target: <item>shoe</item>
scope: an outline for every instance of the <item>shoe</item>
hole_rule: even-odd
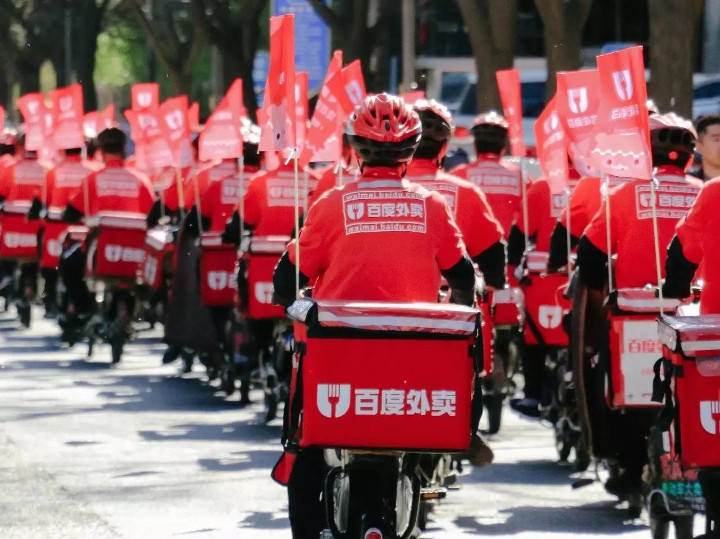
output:
[[[515,411],[527,417],[534,418],[540,418],[542,413],[541,411],[539,402],[537,400],[529,398],[522,399],[510,399],[510,407]]]
[[[605,490],[610,494],[616,496],[622,500],[627,499],[634,495],[641,494],[643,490],[643,486],[641,474],[625,471],[617,475],[609,478],[604,485]]]
[[[169,346],[163,355],[162,360],[163,365],[169,364],[177,360],[180,355],[181,349],[173,346]]]
[[[473,466],[482,467],[490,465],[494,458],[494,454],[490,447],[485,442],[479,434],[475,434],[472,438],[470,447],[467,453],[467,458]]]

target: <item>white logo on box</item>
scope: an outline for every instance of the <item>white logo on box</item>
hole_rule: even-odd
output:
[[[317,391],[317,405],[318,409],[323,416],[330,418],[338,418],[344,416],[350,408],[351,400],[351,386],[347,384],[318,384]]]
[[[270,282],[259,282],[255,284],[254,289],[255,296],[258,301],[263,304],[271,304],[272,297],[273,291],[273,284]]]
[[[560,326],[562,319],[563,311],[562,307],[554,305],[542,305],[539,307],[538,316],[540,325],[544,328],[549,329],[554,329]]]
[[[119,245],[109,245],[111,244],[105,246],[104,252],[105,258],[108,262],[115,263],[122,261],[128,263],[141,263],[144,258],[144,251],[141,249],[129,248],[125,248]]]
[[[52,240],[47,242],[47,250],[50,255],[54,257],[58,257],[61,255],[62,249],[61,243],[57,240]]]
[[[720,401],[700,401],[700,417],[701,423],[705,431],[713,435],[720,433],[719,423],[720,425]]]
[[[37,247],[37,237],[32,234],[27,234],[11,232],[6,232],[4,235],[4,242],[8,248]]]

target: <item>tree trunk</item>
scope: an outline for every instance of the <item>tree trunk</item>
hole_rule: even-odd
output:
[[[468,33],[477,71],[476,99],[478,112],[491,109],[501,109],[501,104],[496,84],[495,72],[500,69],[507,69],[513,67],[517,11],[517,0],[457,0]]]
[[[236,78],[241,78],[243,81],[243,103],[251,119],[255,120],[258,106],[257,97],[254,90],[253,73],[253,64],[244,62],[238,55],[236,51],[232,53],[226,51],[222,51],[222,58],[223,92],[227,90]]]
[[[581,67],[581,42],[583,29],[588,17],[592,0],[534,0],[544,24],[544,39],[547,64],[546,102],[550,100],[556,92],[556,72],[576,70]]]
[[[95,68],[98,36],[101,30],[101,14],[95,4],[96,0],[86,0],[81,3],[79,20],[81,24],[73,25],[74,37],[77,41],[78,53],[74,59],[76,74],[78,80],[83,86],[84,107],[86,111],[93,111],[97,109],[97,95],[94,80],[94,72]]]
[[[673,0],[648,0],[650,27],[650,66],[652,75],[649,88],[651,96],[661,111],[671,110],[688,118],[692,116],[693,85],[692,79],[696,49],[698,42],[696,38],[700,17],[703,9],[703,0],[687,0],[683,2],[677,2]]]
[[[20,94],[22,95],[28,93],[40,91],[40,73],[39,75],[40,65],[29,62],[27,62],[20,60],[17,71],[20,88]]]

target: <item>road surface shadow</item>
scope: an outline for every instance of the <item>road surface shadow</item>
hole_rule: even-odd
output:
[[[472,469],[471,474],[462,476],[462,483],[487,483],[510,484],[557,485],[571,485],[572,481],[568,476],[574,470],[566,466],[561,466],[556,462],[544,460],[522,460],[512,463],[495,463],[481,469]]]
[[[238,523],[238,527],[241,529],[287,529],[289,526],[289,522],[286,516],[276,517],[277,513],[257,511],[251,513]]]
[[[267,450],[252,450],[232,453],[238,456],[232,456],[224,458],[204,458],[198,459],[198,463],[204,470],[219,472],[238,472],[253,469],[263,469],[270,470],[277,461],[281,453],[281,448],[278,442],[277,449]]]
[[[168,428],[168,432],[153,430],[139,431],[139,435],[147,441],[206,440],[223,440],[234,439],[246,441],[251,440],[255,442],[273,443],[279,441],[281,433],[281,428],[262,424],[250,423],[246,421],[238,421],[233,423],[223,424],[187,424],[175,425]]]
[[[647,525],[637,520],[630,523],[622,521],[627,517],[625,511],[616,508],[616,502],[604,501],[579,506],[561,507],[547,507],[519,506],[501,510],[498,517],[508,516],[505,521],[488,524],[481,523],[473,516],[459,516],[454,519],[453,523],[464,531],[482,536],[493,535],[513,535],[525,532],[568,533],[578,533],[616,534],[620,535],[630,532],[647,529]],[[428,528],[428,532],[433,530]]]

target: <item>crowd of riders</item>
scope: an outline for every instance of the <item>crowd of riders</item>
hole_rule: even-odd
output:
[[[424,98],[408,103],[402,97],[383,93],[358,99],[341,123],[337,162],[298,163],[298,150],[276,151],[263,142],[265,127],[219,107],[236,121],[231,132],[219,130],[221,115],[185,128],[187,145],[178,147],[179,158],[157,167],[143,152],[161,139],[142,126],[142,116],[155,113],[141,97],[129,118],[140,119],[141,130],[131,122],[136,153],[128,156],[129,136],[111,116],[86,127],[83,142],[42,145],[29,118],[17,129],[5,127],[0,135],[0,289],[6,310],[14,304],[21,324],[30,327],[35,303],[43,304],[45,317],[58,319],[58,345],[109,343],[116,364],[142,324],[163,323],[167,348],[161,360],[168,365],[180,358],[187,373],[197,359],[229,395],[239,390],[241,404],[249,404],[253,387],[262,390],[268,422],[284,402],[283,456],[273,476],[288,487],[290,521],[294,538],[347,537],[327,500],[330,471],[348,463],[333,464],[322,448],[295,443],[302,414],[292,410],[298,402],[300,357],[311,359],[312,324],[307,329],[308,343],[300,342],[296,322],[315,308],[315,322],[328,326],[359,323],[337,309],[373,310],[377,304],[435,304],[450,320],[464,313],[480,313],[474,335],[476,347],[466,448],[411,472],[425,478],[420,501],[435,499],[466,460],[478,468],[492,464],[493,452],[478,429],[485,408],[491,434],[498,432],[503,400],[514,395],[521,370],[524,396],[510,399],[510,406],[525,418],[552,423],[561,461],[573,457],[577,471],[603,468],[605,490],[627,503],[632,517],[648,507],[654,537],[664,537],[672,521],[679,537],[690,537],[699,481],[707,503],[708,537],[718,532],[718,479],[707,465],[666,478],[656,445],[658,418],[678,408],[655,398],[664,379],[655,329],[655,319],[700,302],[694,320],[707,331],[720,331],[720,252],[720,169],[720,116],[704,116],[695,123],[646,103],[652,180],[590,169],[583,155],[567,156],[564,193],[555,191],[552,176],[528,157],[508,158],[511,122],[501,113],[491,110],[478,115],[469,131],[475,159],[447,170],[448,156],[459,145],[451,112],[441,103]],[[422,509],[414,509],[405,536],[398,523],[358,524],[367,537],[420,536]],[[328,417],[344,415],[342,393],[333,394]],[[234,157],[209,151],[232,140],[237,147]],[[670,496],[678,484],[691,486],[689,496]],[[650,345],[650,368],[632,370],[631,361],[646,361]],[[701,153],[702,167],[692,167],[696,151]]]

